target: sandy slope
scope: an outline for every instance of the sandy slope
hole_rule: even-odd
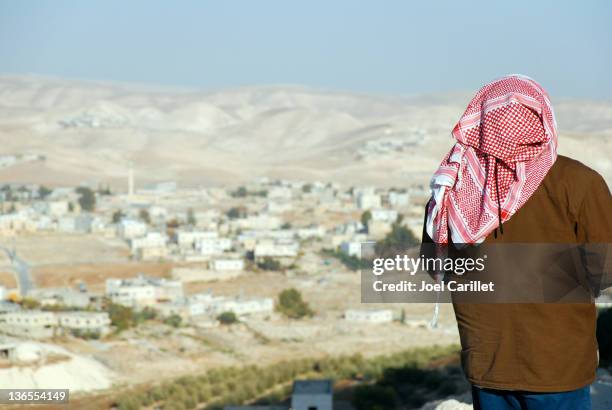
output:
[[[403,97],[362,95],[292,86],[248,87],[212,92],[194,90],[160,89],[129,85],[71,81],[53,78],[0,76],[0,154],[32,153],[45,155],[45,160],[23,163],[0,169],[0,181],[39,182],[50,184],[66,184],[110,182],[123,190],[128,162],[133,160],[139,182],[176,180],[185,185],[210,184],[244,181],[260,175],[282,178],[334,180],[349,183],[396,185],[425,181],[451,143],[449,132],[470,98],[469,94],[456,94]],[[556,105],[561,135],[560,151],[581,160],[604,174],[609,181],[612,174],[612,103],[569,100],[559,100]],[[367,142],[382,140],[406,141],[406,146],[399,152],[359,154]],[[415,129],[425,132],[413,146]]]

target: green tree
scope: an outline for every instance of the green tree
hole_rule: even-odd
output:
[[[145,209],[141,209],[139,212],[139,218],[144,222],[148,224],[150,224],[151,221],[149,212]]]
[[[237,190],[232,193],[232,196],[238,198],[243,198],[247,196],[248,195],[248,191],[247,190],[244,186],[240,186]]]
[[[49,196],[52,192],[52,190],[47,187],[43,185],[41,185],[38,189],[38,196],[42,199],[44,199]]]
[[[38,300],[27,297],[24,297],[21,301],[20,303],[23,309],[34,310],[32,309],[37,309],[40,307],[40,303]]]
[[[352,403],[357,410],[375,410],[396,409],[398,398],[393,388],[389,386],[383,386],[374,384],[376,385],[369,385],[359,386],[355,389],[352,400]]]
[[[180,316],[176,314],[172,314],[163,320],[163,324],[164,322],[165,324],[176,328],[180,327],[182,320],[181,316]]]
[[[230,325],[234,324],[238,322],[238,319],[236,315],[233,311],[227,311],[222,313],[217,316],[217,319],[221,324],[226,325]]]
[[[114,223],[118,223],[124,218],[125,214],[120,210],[117,210],[113,213],[112,218],[112,222]]]
[[[309,306],[307,302],[304,301],[300,292],[293,288],[283,290],[279,295],[279,298],[277,306],[277,310],[286,316],[293,319],[299,319],[305,317],[311,317],[314,313]]]
[[[133,326],[135,322],[134,317],[134,313],[132,309],[128,307],[118,304],[110,303],[107,308],[112,325],[115,326],[118,332],[125,330]]]
[[[361,219],[361,222],[367,230],[367,227],[369,222],[372,218],[372,215],[370,210],[367,210],[363,212],[360,219]]]
[[[257,263],[258,268],[269,271],[278,271],[282,270],[282,267],[280,262],[272,257],[266,256],[261,261]]]
[[[228,210],[227,215],[228,218],[231,219],[245,218],[246,216],[246,208],[242,207],[233,207]]]
[[[187,224],[193,226],[194,226],[198,223],[197,222],[194,211],[191,207],[187,211]]]
[[[80,206],[82,210],[89,211],[94,211],[96,203],[96,199],[94,191],[88,187],[79,187],[75,190],[80,196],[78,201]]]
[[[398,222],[393,223],[391,230],[382,241],[377,242],[375,248],[377,254],[382,256],[390,254],[403,252],[407,249],[417,246],[420,242],[409,229],[401,224],[401,218],[398,217]]]

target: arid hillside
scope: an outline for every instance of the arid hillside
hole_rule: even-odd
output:
[[[44,77],[0,76],[0,182],[33,182],[54,185],[88,183],[109,183],[119,190],[124,190],[128,164],[133,163],[139,188],[149,182],[174,180],[183,186],[237,183],[258,176],[311,180],[331,180],[353,184],[398,185],[420,181],[425,182],[451,143],[450,130],[463,111],[470,93],[402,97],[354,94],[294,86],[248,87],[208,92],[185,89],[158,88],[121,84],[74,81]],[[612,174],[612,102],[603,102],[554,99],[561,136],[560,151],[582,161],[598,170],[610,181]]]

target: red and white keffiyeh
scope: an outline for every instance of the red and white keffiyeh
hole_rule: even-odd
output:
[[[532,79],[521,75],[510,75],[487,84],[479,90],[454,128],[452,134],[457,142],[446,156],[431,180],[432,197],[427,210],[426,230],[435,243],[446,244],[451,240],[456,244],[482,243],[486,236],[502,223],[510,219],[532,195],[556,160],[557,142],[557,132],[554,114],[548,95],[544,89]]]

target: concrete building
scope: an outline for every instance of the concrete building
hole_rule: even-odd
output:
[[[254,249],[254,256],[256,260],[266,258],[264,257],[283,258],[293,258],[297,256],[299,249],[299,244],[292,240],[262,240],[257,243]]]
[[[374,193],[359,193],[357,196],[357,207],[363,210],[367,210],[375,208],[379,208],[381,205],[381,196]]]
[[[53,336],[57,325],[57,319],[54,313],[36,310],[17,310],[19,311],[8,312],[0,316],[0,321],[4,323],[0,324],[0,329],[8,333],[19,336],[37,338],[47,338]]]
[[[388,323],[393,321],[393,313],[390,309],[368,310],[350,309],[345,311],[345,319],[351,322],[374,323]]]
[[[211,263],[211,268],[216,271],[220,272],[229,271],[239,271],[244,270],[245,263],[243,259],[218,258],[219,259],[214,259]]]
[[[388,193],[388,201],[391,206],[396,207],[404,207],[408,205],[410,200],[410,197],[408,193],[392,191]]]
[[[197,241],[195,246],[197,251],[199,251],[200,254],[209,256],[220,255],[227,251],[231,250],[232,246],[232,239],[223,237],[219,238],[201,239]]]
[[[141,237],[145,235],[147,231],[147,225],[143,222],[135,220],[123,219],[118,223],[117,228],[117,233],[121,238],[126,239],[131,239]]]
[[[87,293],[68,288],[37,288],[29,291],[28,296],[38,301],[42,306],[63,306],[79,308],[86,308],[90,303],[90,295]]]
[[[280,228],[282,224],[282,221],[279,217],[266,214],[260,215],[254,215],[239,219],[233,220],[232,223],[235,229],[248,230],[275,230]]]
[[[382,208],[370,209],[371,217],[371,221],[378,221],[392,223],[396,221],[399,213],[395,210]]]
[[[69,215],[58,218],[57,223],[57,229],[59,232],[72,233],[87,233],[91,231],[93,219],[91,215],[85,214],[81,214],[77,215]]]
[[[58,324],[61,328],[72,330],[81,331],[98,332],[103,335],[109,333],[111,321],[108,312],[88,312],[80,311],[78,312],[60,312],[56,313]]]
[[[208,239],[217,239],[219,234],[215,231],[179,231],[177,234],[177,243],[180,248],[191,249],[195,248],[196,243],[203,240]]]
[[[272,313],[274,309],[274,302],[272,298],[263,298],[243,299],[239,298],[233,299],[227,299],[223,298],[223,299],[211,302],[210,308],[212,313],[216,315],[225,312],[232,312],[239,316],[255,314],[263,314]]]
[[[352,240],[350,241],[343,241],[340,245],[340,251],[345,254],[350,256],[361,257],[361,250],[362,242]]]
[[[298,380],[294,382],[291,403],[291,410],[332,410],[333,406],[333,382],[330,380]]]
[[[181,281],[155,278],[148,278],[143,275],[140,275],[135,278],[127,279],[108,279],[106,282],[106,295],[115,303],[134,308],[139,308],[153,305],[160,301],[174,301],[183,299],[184,295]]]
[[[63,216],[69,212],[69,202],[61,200],[62,201],[48,201],[42,203],[43,211],[45,214],[55,217]]]
[[[333,381],[327,380],[296,380],[293,385],[293,389],[290,406],[266,405],[230,406],[224,407],[224,410],[333,410]]]
[[[145,236],[134,238],[130,240],[130,246],[133,252],[137,251],[137,250],[142,248],[165,247],[166,245],[167,239],[165,235],[161,233],[157,232],[148,232]]]

